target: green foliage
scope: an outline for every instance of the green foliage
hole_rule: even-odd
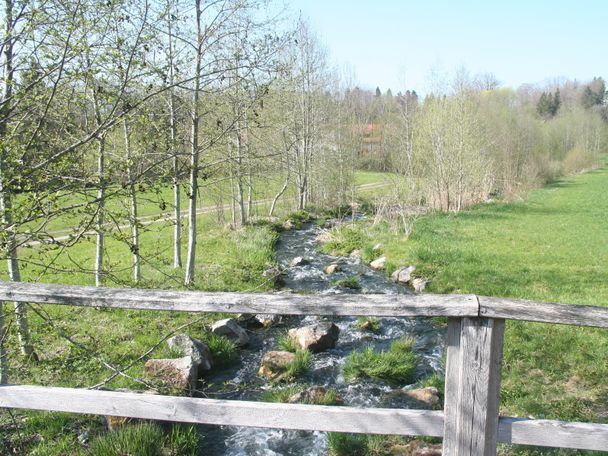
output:
[[[357,278],[355,277],[349,277],[349,278],[334,280],[331,282],[333,286],[337,286],[356,290],[360,289],[361,287]]]
[[[302,376],[308,373],[312,366],[312,353],[308,350],[297,350],[295,353],[295,360],[287,365],[286,371],[288,379],[294,379],[298,377]]]
[[[214,365],[219,366],[227,365],[237,360],[239,356],[239,350],[237,345],[226,337],[209,331],[204,334],[203,339],[210,350],[214,361]]]
[[[331,239],[321,247],[321,250],[326,253],[343,256],[348,255],[355,250],[362,249],[368,241],[367,237],[363,232],[352,225],[340,225],[331,229],[330,232]]]
[[[392,343],[389,349],[385,351],[376,351],[371,347],[358,351],[351,352],[348,356],[344,365],[343,374],[348,381],[352,381],[358,378],[368,378],[384,380],[397,384],[406,384],[411,383],[418,363],[418,357],[413,350],[414,342],[413,338],[405,337]]]
[[[372,332],[373,333],[378,333],[380,330],[380,320],[376,317],[359,317],[356,322],[355,325],[359,330]]]
[[[604,80],[601,77],[599,78],[594,77],[592,82],[586,86],[583,92],[582,96],[581,103],[584,108],[588,109],[594,106],[601,105],[604,101],[606,89]]]
[[[289,335],[287,331],[281,333],[277,338],[277,344],[281,350],[295,353],[299,347],[293,339]]]
[[[292,396],[302,392],[307,389],[307,385],[297,385],[293,386],[289,386],[280,388],[273,388],[263,393],[260,400],[267,402],[272,402],[287,403]],[[323,396],[317,397],[312,401],[304,402],[308,404],[319,405],[337,405],[339,402],[336,390],[329,388]]]
[[[332,433],[328,433],[328,446],[330,456],[366,456],[368,453],[368,436],[363,434],[351,434],[330,432]]]
[[[542,93],[539,100],[537,104],[537,111],[540,116],[546,118],[550,118],[555,116],[559,110],[561,103],[561,96],[558,88],[555,93],[547,92]]]
[[[194,427],[190,427],[175,425],[168,434],[159,426],[155,424],[133,424],[122,426],[115,430],[102,435],[91,442],[90,452],[91,456],[114,456],[119,455],[142,456],[193,456],[197,454],[200,443],[200,438]]]

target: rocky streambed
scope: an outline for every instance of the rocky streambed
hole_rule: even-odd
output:
[[[327,390],[335,392],[340,403],[347,406],[375,407],[420,408],[420,402],[433,403],[436,398],[423,391],[411,392],[418,382],[443,370],[444,331],[428,319],[384,318],[378,320],[371,331],[354,318],[342,317],[329,320],[316,316],[296,317],[285,317],[264,321],[267,326],[248,325],[245,319],[238,324],[247,329],[248,343],[241,349],[239,362],[219,369],[214,368],[205,375],[205,397],[239,400],[262,400],[269,391],[292,387],[294,383],[314,388],[307,393],[314,395]],[[276,247],[277,260],[285,271],[284,285],[288,292],[321,294],[366,293],[406,294],[414,292],[409,288],[391,281],[382,270],[375,270],[355,256],[337,257],[320,253],[317,238],[321,229],[313,224],[305,224],[302,229],[283,231]],[[287,431],[271,429],[203,426],[204,454],[211,456],[294,455],[326,455],[328,446],[326,434],[321,432]],[[347,382],[342,369],[349,353],[371,347],[377,350],[387,350],[393,341],[409,336],[415,340],[414,349],[419,361],[410,385],[367,379]],[[280,351],[279,342],[291,328],[292,339],[298,340],[293,329],[312,325],[333,329],[336,339],[314,350],[311,369],[304,375],[290,382],[269,381],[259,369],[267,352]],[[347,286],[355,280],[358,285],[357,290]]]

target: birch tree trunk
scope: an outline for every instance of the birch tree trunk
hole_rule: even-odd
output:
[[[5,249],[7,256],[8,275],[11,281],[17,282],[21,281],[16,240],[16,234],[13,222],[11,194],[9,189],[5,188],[6,173],[5,168],[5,150],[0,156],[0,211],[1,221],[7,236]],[[8,126],[8,119],[11,110],[10,105],[13,94],[14,71],[13,60],[13,48],[14,44],[13,27],[13,0],[6,0],[4,15],[5,24],[4,61],[4,73],[3,102],[0,109],[0,138],[5,138]],[[20,351],[23,355],[36,357],[32,346],[25,304],[15,302],[14,307]],[[6,366],[0,366],[0,371],[6,375]],[[5,357],[1,356],[0,364],[5,364]],[[3,323],[0,327],[0,336],[3,336]],[[4,341],[4,337],[1,338],[0,345]]]
[[[133,276],[136,283],[141,280],[141,276],[139,235],[137,198],[132,166],[132,156],[130,140],[130,135],[128,119],[125,117],[123,121],[125,148],[127,167],[127,175],[129,191],[130,209],[130,222],[132,230],[132,245],[131,247],[133,255]]]
[[[201,63],[202,41],[203,37],[201,27],[201,5],[200,0],[195,0],[196,28],[196,59],[194,81],[194,88],[192,100],[191,117],[192,124],[191,137],[190,172],[190,187],[188,221],[189,225],[188,230],[188,241],[187,262],[184,283],[187,286],[193,285],[194,277],[196,254],[196,216],[199,162],[199,150],[198,139],[200,118],[199,109],[199,95],[201,79]]]

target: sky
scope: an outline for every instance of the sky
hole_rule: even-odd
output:
[[[502,85],[516,88],[524,83],[545,83],[560,77],[586,81],[596,76],[608,77],[608,0],[550,1],[543,0],[511,1],[435,0],[287,0],[290,9],[308,19],[313,29],[328,51],[332,63],[341,69],[353,67],[358,85],[372,90],[379,86],[383,93],[389,88],[395,93],[411,88],[423,94],[432,88],[433,75],[453,75],[458,68],[464,67],[472,74],[483,72],[493,73]]]

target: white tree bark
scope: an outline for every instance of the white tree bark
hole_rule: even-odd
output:
[[[125,147],[125,151],[127,166],[127,176],[129,191],[130,213],[129,215],[132,232],[132,243],[131,247],[133,255],[133,278],[136,283],[141,280],[141,273],[139,236],[137,199],[135,183],[132,166],[132,155],[130,139],[130,135],[128,119],[125,117],[123,120],[123,124]]]
[[[194,279],[196,255],[196,217],[198,182],[199,160],[199,144],[198,139],[200,118],[199,107],[199,95],[201,79],[202,51],[202,45],[203,37],[201,27],[201,0],[195,0],[196,30],[196,59],[191,114],[191,142],[190,165],[190,187],[188,221],[188,244],[186,270],[185,274],[184,283],[187,286],[193,285]]]

